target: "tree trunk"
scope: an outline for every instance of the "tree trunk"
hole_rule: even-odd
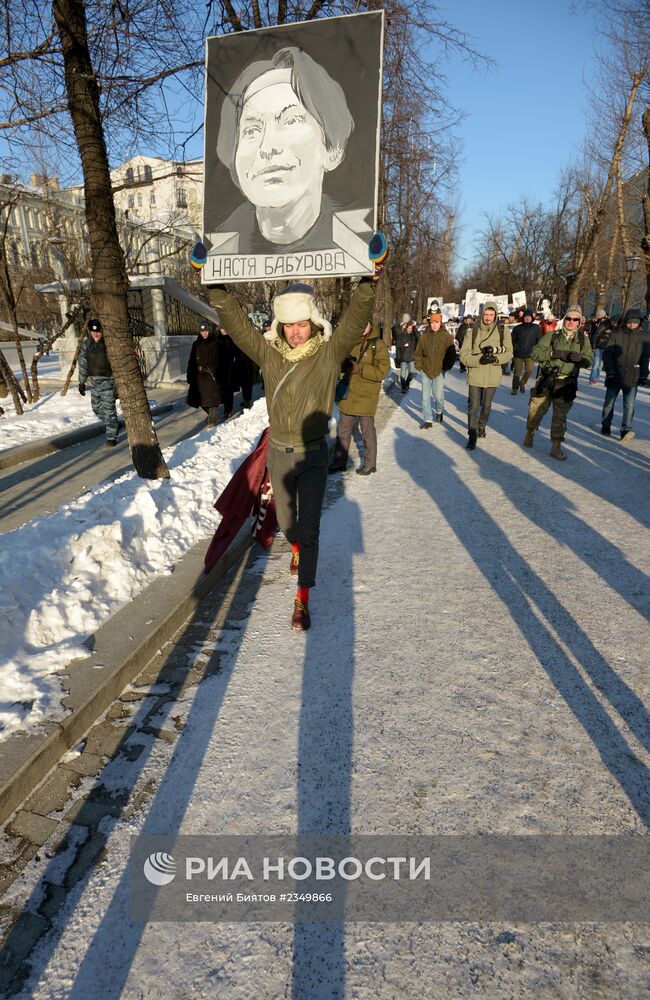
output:
[[[108,354],[122,408],[135,469],[142,478],[161,478],[169,476],[152,422],[148,402],[128,325],[127,300],[128,282],[123,253],[119,242],[109,167],[100,111],[99,89],[89,54],[84,0],[53,0],[53,12],[62,46],[67,97],[83,171],[86,219],[90,238],[92,265],[92,296],[103,325]]]
[[[82,307],[80,306],[75,308],[61,328],[54,336],[42,342],[41,347],[34,355],[31,362],[31,377],[33,389],[33,401],[37,402],[40,398],[40,388],[38,380],[38,363],[43,356],[50,351],[55,341],[64,334],[67,330],[76,320],[80,312]],[[75,360],[72,367],[77,360],[79,351],[76,351]]]
[[[60,394],[62,396],[66,395],[80,355],[84,340],[85,334],[83,334],[79,337],[73,359]]]
[[[645,259],[646,275],[646,312],[650,315],[650,107],[646,107],[642,117],[642,122],[648,148],[648,165],[647,184],[643,200],[644,234],[641,244]]]
[[[2,351],[0,349],[0,372],[11,394],[17,416],[23,415],[24,411],[22,406],[22,402],[27,402],[26,397],[15,377]]]

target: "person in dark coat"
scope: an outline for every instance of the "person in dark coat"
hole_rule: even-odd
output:
[[[220,334],[218,346],[219,352],[219,380],[224,408],[224,420],[232,416],[234,396],[235,392],[241,388],[243,409],[249,409],[252,405],[253,364],[240,348],[236,345],[224,328],[220,328]]]
[[[523,316],[523,321],[510,329],[513,348],[513,364],[514,370],[511,394],[516,395],[518,391],[524,393],[526,384],[534,369],[535,363],[531,357],[533,349],[542,337],[542,333],[538,324],[532,321],[534,317],[531,309],[525,308]]]
[[[117,443],[119,425],[116,410],[117,392],[112,370],[108,356],[101,322],[95,318],[89,320],[87,325],[88,335],[82,346],[79,358],[79,379],[78,392],[85,397],[87,381],[91,390],[91,403],[93,411],[100,421],[105,425],[107,446],[114,447]]]
[[[638,386],[647,384],[650,361],[650,335],[642,330],[642,312],[637,309],[631,309],[626,312],[623,322],[617,330],[610,335],[603,351],[603,364],[606,374],[605,382],[606,390],[603,408],[601,433],[607,436],[611,435],[611,426],[615,404],[620,391],[623,395],[623,417],[621,427],[621,441],[630,441],[636,436],[631,427],[634,414],[634,407]]]
[[[603,361],[603,352],[607,344],[610,335],[612,331],[612,323],[604,309],[600,308],[596,310],[594,318],[589,326],[589,337],[593,352],[594,359],[589,379],[589,384],[598,384]]]
[[[408,318],[401,328],[396,340],[396,362],[400,367],[401,376],[400,380],[402,393],[407,392],[416,370],[414,360],[415,351],[418,341],[418,334],[417,327],[414,321]]]
[[[459,356],[467,331],[471,329],[473,322],[473,317],[469,313],[466,317],[465,315],[456,330],[455,339]],[[466,368],[464,364],[459,361],[460,372],[465,372]]]
[[[215,427],[218,421],[219,409],[222,398],[218,379],[219,375],[219,347],[217,335],[207,322],[201,322],[198,338],[193,343],[188,363],[186,376],[189,387],[186,404],[195,408],[203,408],[207,414],[207,427]]]

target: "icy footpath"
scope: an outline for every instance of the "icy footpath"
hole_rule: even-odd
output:
[[[360,1000],[564,997],[637,999],[647,991],[648,927],[632,924],[355,924],[311,927],[303,924],[130,923],[130,834],[376,833],[381,834],[622,834],[650,827],[650,747],[647,702],[648,537],[650,524],[648,402],[640,399],[636,424],[644,436],[628,449],[593,432],[603,393],[585,393],[573,411],[566,464],[548,459],[548,428],[538,434],[533,453],[521,449],[527,401],[499,392],[486,438],[475,453],[465,452],[465,385],[455,374],[448,378],[446,424],[421,431],[418,388],[403,399],[380,436],[377,475],[329,479],[317,585],[312,596],[313,628],[296,636],[287,628],[295,582],[288,573],[288,548],[278,544],[249,573],[248,605],[235,608],[223,632],[205,625],[203,645],[191,646],[193,630],[168,653],[169,668],[211,660],[218,669],[169,713],[182,713],[185,726],[173,747],[159,741],[146,763],[117,777],[141,806],[109,829],[104,861],[60,906],[55,932],[36,955],[22,998],[164,996],[199,1000],[212,985],[228,999]]]
[[[221,518],[211,506],[239,463],[251,450],[268,421],[265,400],[260,400],[241,417],[164,451],[171,475],[170,480],[142,481],[133,472],[107,483],[102,483],[48,517],[35,519],[2,537],[0,548],[0,691],[0,741],[16,730],[30,731],[41,722],[62,718],[61,687],[57,674],[73,659],[88,654],[81,643],[113,614],[148,586],[156,576],[170,572],[177,560],[199,540],[211,536]]]
[[[40,400],[34,404],[24,403],[24,416],[16,417],[10,397],[4,401],[5,416],[0,417],[0,451],[39,440],[74,431],[98,422],[91,408],[89,392],[84,398],[79,395],[74,383],[64,398],[60,396],[60,391],[43,393]],[[122,417],[121,405],[117,400],[117,416]]]

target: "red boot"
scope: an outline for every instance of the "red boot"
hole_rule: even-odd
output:
[[[310,627],[311,621],[308,608],[309,592],[309,588],[299,588],[294,603],[294,610],[291,622],[291,627],[296,630],[305,631]]]

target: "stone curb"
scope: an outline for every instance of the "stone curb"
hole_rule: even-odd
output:
[[[74,746],[165,643],[192,614],[198,605],[235,564],[241,560],[253,543],[250,527],[245,525],[226,552],[209,574],[204,574],[203,561],[210,539],[203,539],[188,552],[167,576],[157,579],[141,594],[110,618],[89,640],[90,656],[73,662],[63,676],[63,684],[68,693],[62,702],[70,711],[61,721],[44,725],[42,733],[11,737],[3,742],[0,763],[0,824],[4,822],[23,802],[69,749]]]
[[[16,446],[0,452],[0,471],[4,470],[37,458],[60,451],[71,446],[102,434],[105,429],[103,424],[97,422],[70,432]],[[151,408],[150,413],[154,416],[169,412],[174,408],[175,403],[164,403]],[[120,426],[123,426],[123,420],[120,420]]]

